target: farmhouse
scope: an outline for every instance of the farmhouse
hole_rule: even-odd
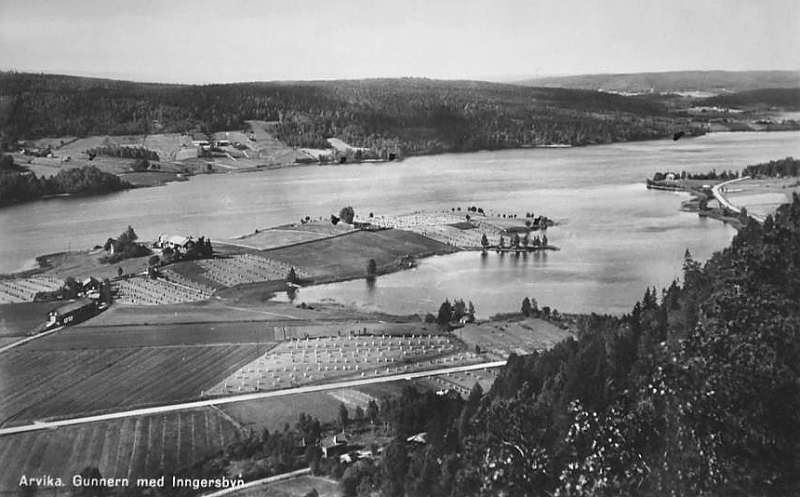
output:
[[[79,296],[82,295],[91,298],[99,298],[99,293],[101,285],[97,279],[93,277],[87,277],[80,282],[81,288]]]
[[[321,447],[323,453],[323,457],[326,458],[340,456],[347,453],[349,449],[348,442],[344,435],[338,434],[340,435],[334,435],[333,437],[322,442]]]
[[[156,245],[160,248],[166,248],[168,247],[173,249],[186,250],[195,244],[191,236],[190,237],[186,237],[178,235],[171,235],[161,234]]]
[[[204,133],[192,133],[192,144],[197,147],[209,147],[210,143],[207,137]]]

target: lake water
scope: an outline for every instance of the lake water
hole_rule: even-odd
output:
[[[0,209],[0,272],[11,272],[32,264],[35,255],[93,247],[132,225],[142,239],[154,239],[161,233],[205,235],[215,239],[234,237],[261,228],[292,222],[305,215],[326,216],[349,204],[361,213],[392,214],[478,205],[488,211],[545,214],[560,224],[548,231],[548,239],[563,250],[546,254],[523,256],[465,253],[426,259],[414,270],[380,277],[372,289],[360,280],[299,290],[298,301],[316,301],[329,298],[383,310],[406,313],[434,311],[445,298],[473,300],[480,316],[517,309],[525,295],[563,311],[627,312],[649,284],[661,288],[678,276],[686,247],[700,260],[728,244],[735,231],[724,224],[678,211],[684,194],[645,190],[644,179],[657,171],[741,170],[744,166],[800,153],[800,132],[782,133],[719,133],[693,139],[641,142],[567,149],[533,149],[410,158],[404,162],[337,166],[303,166],[254,173],[199,176],[186,182],[89,198],[60,198]]]

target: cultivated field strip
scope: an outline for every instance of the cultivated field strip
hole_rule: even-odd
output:
[[[433,365],[468,364],[480,360],[479,356],[471,352],[463,352],[447,335],[420,335],[402,336],[380,335],[318,337],[282,342],[254,361],[242,367],[211,390],[211,394],[223,394],[265,391],[347,377],[357,377],[364,378],[368,376],[397,374],[429,368]]]
[[[7,279],[0,279],[0,304],[5,303],[13,303],[32,302],[37,293],[42,292],[51,292],[57,290],[63,286],[63,282],[54,278],[38,276],[40,277]]]
[[[211,292],[188,286],[172,283],[162,280],[155,280],[143,278],[133,278],[114,282],[114,286],[117,292],[116,299],[118,303],[140,305],[160,305],[173,304],[203,300],[210,296]]]
[[[221,259],[209,259],[197,261],[198,265],[204,269],[204,276],[222,285],[230,287],[240,284],[285,279],[292,266],[288,264],[250,254],[243,254]],[[302,278],[309,277],[307,273],[299,267],[295,267],[296,274]]]
[[[255,359],[259,349],[250,345],[214,345],[210,346],[170,347],[147,347],[132,349],[110,349],[79,351],[8,351],[0,362],[3,380],[0,384],[0,420],[5,424],[87,414],[162,403],[170,403],[195,399],[205,390],[217,383],[241,366]]]
[[[155,477],[162,471],[169,473],[192,464],[204,457],[219,451],[241,435],[239,428],[213,409],[207,408],[88,424],[80,426],[0,437],[0,492],[17,491],[20,475],[38,475],[47,474],[67,480],[86,466],[97,466],[103,476],[120,478]]]

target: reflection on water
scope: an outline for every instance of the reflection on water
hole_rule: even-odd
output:
[[[567,311],[626,312],[648,285],[665,286],[678,275],[686,247],[700,260],[728,244],[735,231],[725,225],[678,211],[683,194],[645,190],[642,182],[656,171],[742,170],[743,166],[800,153],[800,133],[722,133],[676,142],[668,140],[565,149],[531,149],[411,158],[401,163],[349,165],[326,167],[304,166],[264,172],[194,177],[186,182],[89,198],[60,198],[0,209],[0,273],[17,270],[40,254],[94,247],[132,225],[143,240],[154,240],[161,232],[208,236],[214,241],[297,220],[303,216],[324,217],[348,204],[360,212],[392,214],[478,205],[488,211],[545,214],[559,223],[547,236],[562,251],[528,256],[464,253],[422,260],[418,269],[380,277],[371,288],[363,280],[298,290],[297,303],[329,298],[397,312],[433,312],[444,298],[473,300],[482,317],[500,311],[517,311],[524,296],[535,297],[539,303]]]

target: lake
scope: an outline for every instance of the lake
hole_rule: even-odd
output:
[[[678,211],[685,194],[646,190],[643,181],[657,171],[741,170],[744,166],[800,153],[800,133],[716,133],[692,139],[639,142],[566,149],[530,149],[410,158],[401,163],[358,164],[338,166],[301,166],[251,173],[199,176],[183,182],[96,197],[48,199],[0,210],[0,273],[32,266],[35,255],[94,247],[132,225],[143,240],[152,240],[162,233],[229,238],[272,226],[296,221],[304,216],[325,217],[349,204],[359,213],[396,214],[419,210],[439,210],[476,205],[493,212],[545,214],[559,224],[547,232],[550,242],[561,247],[561,252],[525,256],[467,253],[424,259],[415,270],[380,277],[372,289],[360,280],[299,290],[298,301],[310,302],[329,298],[393,312],[434,312],[445,298],[472,300],[481,316],[518,309],[525,295],[561,311],[627,312],[649,285],[661,288],[678,276],[686,248],[699,260],[728,245],[735,231],[722,223]]]

